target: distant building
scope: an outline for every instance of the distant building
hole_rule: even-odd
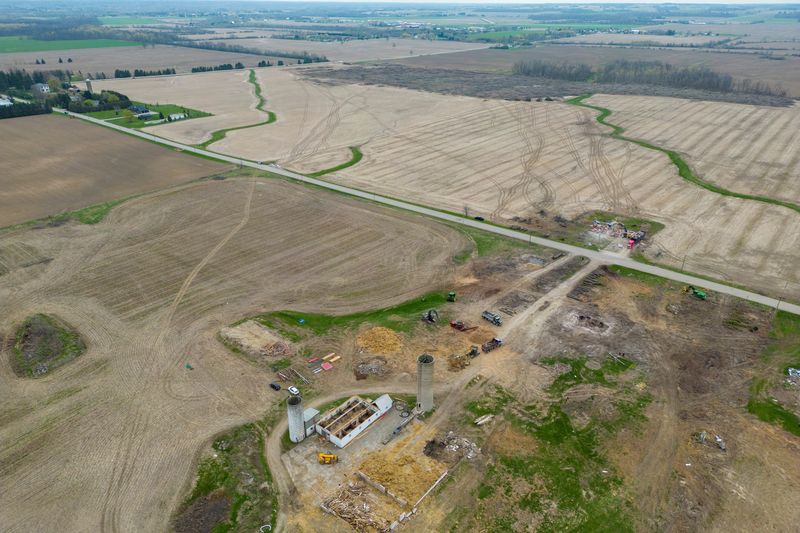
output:
[[[4,95],[0,95],[0,107],[9,107],[13,105],[13,101],[8,97]]]
[[[136,118],[137,118],[141,120],[145,120],[157,117],[159,117],[159,113],[151,111],[147,111],[140,113],[136,114]]]
[[[85,81],[86,86],[86,90],[91,94],[93,94],[91,79],[88,79],[88,77]]]
[[[49,85],[41,83],[36,83],[31,86],[31,91],[33,92],[34,96],[38,97],[43,98],[50,94],[50,89]]]
[[[127,108],[135,114],[140,115],[138,114],[148,113],[149,111],[146,107],[139,105],[132,105]]]
[[[186,115],[183,113],[171,113],[173,114],[169,114],[169,121],[175,121],[182,120],[186,118]]]

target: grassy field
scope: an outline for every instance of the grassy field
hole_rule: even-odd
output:
[[[786,378],[789,367],[800,368],[800,317],[784,312],[777,312],[770,334],[771,341],[763,357],[765,368],[761,377],[755,378],[750,387],[750,398],[747,404],[747,410],[761,420],[781,427],[788,432],[800,437],[800,417],[789,407],[784,404],[788,398],[777,397],[788,388],[781,382]]]
[[[148,121],[140,120],[134,117],[128,121],[124,116],[121,110],[107,110],[87,113],[88,116],[102,120],[111,121],[116,124],[135,129],[139,129],[149,126]],[[143,106],[153,112],[162,113],[165,117],[174,113],[188,113],[188,118],[182,120],[190,120],[196,118],[211,116],[213,114],[172,104],[150,104],[139,102],[132,102],[132,104]],[[150,120],[159,120],[157,117]]]
[[[303,333],[306,329],[315,335],[324,335],[335,329],[345,329],[355,327],[365,322],[377,326],[382,326],[401,331],[408,331],[420,322],[420,316],[426,310],[439,307],[446,304],[446,295],[444,291],[430,293],[415,299],[390,307],[345,315],[333,315],[287,311],[277,311],[255,316],[254,320],[268,327],[279,331],[283,336],[295,341],[303,338]]]
[[[0,53],[29,52],[64,50],[92,48],[104,48],[117,47],[140,46],[136,42],[108,39],[59,40],[47,41],[33,39],[17,36],[4,36],[0,38]]]
[[[525,516],[536,517],[538,531],[632,531],[633,503],[625,492],[622,480],[606,456],[603,444],[622,429],[633,431],[646,419],[644,412],[651,399],[650,394],[638,392],[618,377],[634,370],[635,364],[625,359],[608,359],[597,369],[588,368],[586,357],[576,358],[551,358],[540,361],[545,365],[564,364],[571,369],[560,374],[547,390],[551,399],[547,403],[524,404],[510,391],[498,385],[484,385],[481,396],[465,405],[467,412],[474,417],[492,414],[506,419],[513,429],[509,430],[523,443],[516,454],[509,449],[498,452],[494,463],[489,466],[475,493],[476,505],[472,512],[454,511],[451,515],[452,531],[466,530],[469,524],[482,524],[485,531],[510,531],[519,526],[519,510],[524,510]],[[607,402],[609,416],[593,419],[587,424],[579,424],[572,418],[566,405],[570,390],[580,386],[613,391]],[[522,452],[529,448],[535,449],[535,453]]]

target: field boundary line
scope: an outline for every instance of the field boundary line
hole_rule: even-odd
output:
[[[256,79],[255,69],[249,69],[248,82],[254,86],[255,95],[258,100],[256,105],[256,109],[267,114],[268,120],[248,125],[234,127],[217,130],[211,133],[211,138],[195,146],[205,149],[215,143],[224,139],[228,132],[256,127],[266,125],[273,123],[277,120],[277,116],[274,112],[264,109],[266,101],[262,94],[261,88]]]
[[[349,147],[351,152],[351,159],[346,162],[330,168],[324,169],[307,174],[312,177],[317,177],[351,167],[360,162],[363,157],[363,153],[361,151],[359,146],[353,146]]]
[[[536,244],[572,254],[585,256],[602,264],[614,264],[681,283],[694,285],[794,314],[800,315],[800,305],[788,302],[783,298],[774,298],[700,277],[641,262],[629,257],[620,256],[612,252],[598,251],[540,237],[527,233],[479,221],[432,207],[428,207],[327,181],[285,169],[275,164],[264,164],[240,158],[217,153],[166,139],[138,130],[134,130],[61,109],[55,109],[55,112],[71,116],[172,148],[196,155],[263,171],[299,182],[358,198],[437,219],[469,227],[532,244]]]
[[[678,152],[652,144],[646,141],[625,136],[624,127],[605,121],[613,113],[610,109],[583,102],[593,94],[586,94],[564,101],[569,104],[600,112],[595,118],[598,123],[612,128],[611,137],[639,145],[648,149],[661,152],[667,155],[678,170],[678,174],[685,180],[696,185],[715,193],[740,199],[756,201],[784,207],[800,213],[800,205],[787,201],[759,195],[735,192],[716,185],[696,175]]]

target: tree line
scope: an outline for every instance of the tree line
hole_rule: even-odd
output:
[[[11,69],[7,71],[0,71],[0,91],[6,91],[13,88],[23,91],[28,91],[33,84],[40,83],[46,83],[51,78],[56,78],[61,81],[70,81],[72,74],[70,71],[57,70],[28,72],[23,69]]]
[[[164,75],[172,75],[176,74],[176,70],[173,68],[166,68],[168,69],[152,70],[134,69],[133,74],[127,69],[116,69],[114,72],[114,78],[129,78],[133,76],[136,77],[157,76]]]
[[[246,67],[240,62],[238,62],[234,65],[228,63],[210,67],[201,66],[197,67],[193,67],[191,70],[192,73],[204,72],[219,71],[231,70],[236,69],[243,69]]]
[[[594,67],[580,63],[553,63],[536,60],[518,62],[513,65],[512,72],[517,75],[576,81],[616,84],[642,84],[727,93],[736,92],[772,96],[786,96],[786,91],[779,87],[774,89],[767,82],[747,80],[735,80],[729,74],[721,74],[705,67],[694,66],[683,67],[657,61],[639,61],[617,60],[602,66]]]
[[[4,106],[0,107],[0,119],[11,118],[33,115],[50,113],[52,110],[51,106],[46,102],[36,103],[26,103],[16,102],[11,106]]]

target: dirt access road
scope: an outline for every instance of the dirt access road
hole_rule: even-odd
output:
[[[8,364],[0,366],[0,514],[4,531],[163,531],[194,478],[197,453],[217,433],[261,417],[275,398],[267,386],[273,375],[231,354],[215,337],[220,327],[255,313],[288,308],[311,312],[346,313],[400,303],[442,285],[451,273],[453,256],[468,246],[467,238],[456,230],[421,217],[276,180],[243,178],[201,182],[131,200],[111,211],[104,222],[92,226],[75,223],[44,229],[20,229],[0,235],[0,251],[23,249],[50,259],[31,266],[21,265],[0,277],[0,334],[7,340],[26,317],[39,312],[56,315],[78,330],[87,343],[87,353],[47,377],[32,380],[15,377]],[[67,500],[71,511],[62,513]]]
[[[105,127],[127,132],[148,140],[215,159],[274,173],[301,182],[416,213],[519,240],[538,244],[577,255],[583,255],[602,264],[616,264],[683,283],[696,285],[789,312],[800,315],[800,305],[785,302],[781,299],[771,297],[686,274],[639,262],[624,256],[604,251],[594,251],[531,235],[526,233],[488,224],[426,207],[314,178],[290,171],[274,165],[267,165],[211,152],[165,139],[141,131],[131,130],[80,115],[74,115]]]

